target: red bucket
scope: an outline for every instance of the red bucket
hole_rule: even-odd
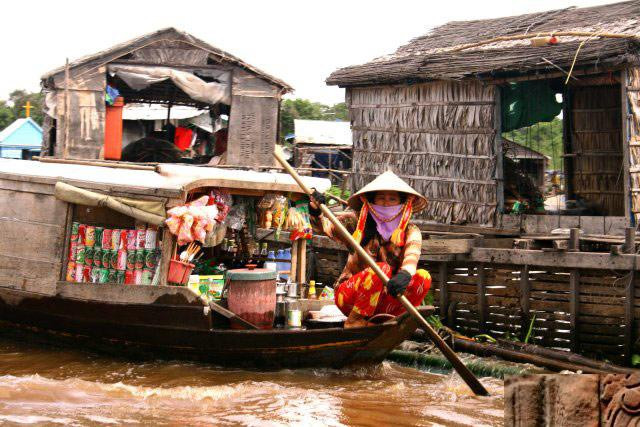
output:
[[[186,284],[192,271],[195,266],[194,264],[186,263],[179,260],[172,259],[170,263],[167,280],[170,283],[182,284]]]

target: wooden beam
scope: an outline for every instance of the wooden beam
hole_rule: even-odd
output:
[[[537,250],[479,248],[473,248],[469,256],[456,255],[456,259],[462,261],[480,262],[500,264],[525,265],[566,268],[604,269],[631,270],[640,270],[640,260],[637,255],[626,254],[622,255],[612,255],[608,253],[574,252],[545,252]]]
[[[503,146],[502,131],[502,118],[501,114],[502,110],[501,99],[501,89],[499,85],[494,85],[495,90],[494,97],[495,101],[494,116],[494,124],[496,132],[494,139],[494,153],[496,160],[495,177],[497,184],[496,190],[497,196],[497,202],[496,217],[493,224],[497,224],[497,216],[504,211],[504,183],[503,160],[502,150]]]
[[[620,71],[621,89],[621,132],[622,140],[623,162],[623,177],[624,199],[624,214],[628,225],[631,225],[635,223],[631,210],[632,208],[631,203],[630,184],[631,186],[630,167],[630,158],[629,123],[629,118],[627,93],[628,72],[626,68]]]
[[[475,239],[469,239],[435,238],[431,238],[429,239],[423,240],[421,250],[423,254],[462,254],[469,253],[475,245],[476,241]]]

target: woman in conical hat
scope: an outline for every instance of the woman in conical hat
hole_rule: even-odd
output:
[[[395,296],[403,294],[416,306],[420,305],[430,288],[431,278],[428,272],[417,267],[421,251],[422,237],[418,227],[410,223],[411,215],[425,208],[427,200],[391,171],[387,171],[349,198],[348,203],[352,210],[336,215],[353,236],[372,257],[390,279],[386,287],[375,274],[355,252],[351,252],[344,268],[334,287],[336,304],[348,318],[344,327],[355,327],[368,325],[367,319],[378,314],[398,315],[406,311]],[[311,215],[320,222],[323,231],[334,240],[340,241],[332,223],[322,217],[316,202],[324,203],[324,197],[315,191],[311,206]]]

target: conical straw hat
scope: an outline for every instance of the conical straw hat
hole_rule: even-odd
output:
[[[359,196],[369,193],[373,193],[379,191],[396,191],[398,192],[416,196],[413,203],[412,212],[418,212],[424,209],[427,204],[427,199],[416,191],[400,178],[391,171],[388,170],[376,178],[353,195],[348,199],[348,203],[351,208],[357,211],[361,208],[362,204]]]

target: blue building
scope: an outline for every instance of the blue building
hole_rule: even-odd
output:
[[[41,147],[43,134],[42,128],[31,118],[21,118],[16,120],[0,132],[0,157],[4,158],[25,159],[29,159],[35,155],[39,155]]]

